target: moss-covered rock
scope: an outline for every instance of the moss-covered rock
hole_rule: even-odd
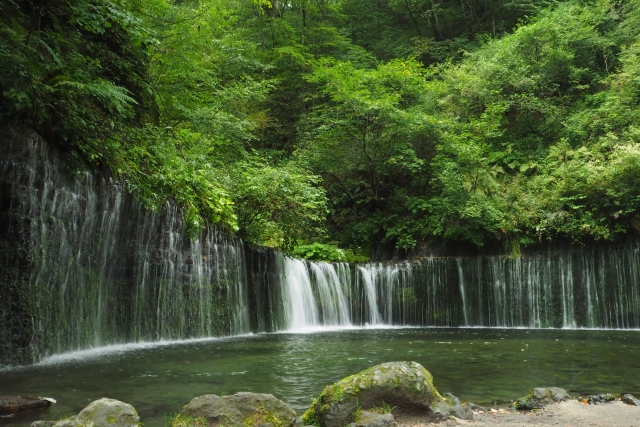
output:
[[[565,401],[574,399],[563,389],[554,387],[547,388],[536,388],[532,390],[527,394],[514,402],[515,409],[522,410],[527,410],[540,409],[552,403]]]
[[[357,422],[359,411],[383,407],[393,408],[393,412],[396,416],[425,414],[425,418],[446,419],[451,415],[450,409],[456,404],[441,396],[433,385],[432,375],[417,362],[390,362],[373,367],[343,379],[335,384],[326,387],[321,395],[313,401],[310,407],[303,416],[303,424],[325,427],[342,427],[346,424]],[[460,411],[460,418],[470,419],[473,413],[469,411]]]
[[[244,392],[222,397],[211,394],[194,398],[172,422],[172,427],[194,427],[202,425],[202,419],[206,420],[207,427],[221,426],[230,427],[257,427],[261,426],[280,427],[289,427],[294,424],[296,413],[287,405],[270,394],[261,394]]]
[[[599,394],[597,395],[591,395],[587,396],[584,400],[588,403],[592,405],[605,403],[612,402],[616,400],[615,396],[611,394]]]
[[[139,416],[133,407],[129,404],[113,399],[103,398],[93,402],[83,409],[78,415],[62,420],[56,422],[52,424],[55,427],[84,427],[88,426],[95,427],[138,427],[139,421]],[[35,422],[31,426],[43,426],[42,422]]]

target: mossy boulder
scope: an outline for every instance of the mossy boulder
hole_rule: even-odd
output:
[[[430,418],[435,420],[446,419],[453,415],[468,419],[472,418],[472,412],[463,410],[456,414],[451,413],[450,409],[454,407],[456,403],[440,395],[433,385],[433,377],[424,367],[415,362],[390,362],[373,367],[351,376],[325,388],[323,392],[311,405],[302,417],[304,425],[313,425],[321,427],[340,427],[357,421],[360,411],[381,408],[392,408],[394,416],[417,415],[424,415],[426,419]]]
[[[554,387],[547,388],[535,388],[527,394],[514,402],[515,409],[522,410],[526,410],[541,409],[546,406],[553,403],[565,401],[574,399],[563,389]]]
[[[83,409],[78,415],[62,420],[56,422],[52,424],[55,427],[84,427],[88,426],[97,427],[138,427],[139,417],[134,408],[129,404],[113,399],[103,398],[93,402]],[[31,426],[43,426],[42,422],[35,422]]]
[[[290,407],[280,400],[269,394],[243,392],[228,396],[221,397],[213,394],[196,397],[190,402],[172,422],[172,427],[194,427],[204,425],[211,427],[217,426],[234,427],[258,427],[262,426],[277,427],[289,427],[294,425],[296,414]]]

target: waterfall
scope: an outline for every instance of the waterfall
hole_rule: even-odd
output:
[[[462,268],[461,259],[456,257],[456,262],[457,270],[459,278],[458,280],[459,286],[462,305],[462,309],[464,318],[463,326],[468,326],[469,324],[467,308],[467,302],[465,286],[464,276]]]
[[[362,266],[358,266],[359,279],[361,277],[362,283],[357,283],[363,288],[366,304],[365,324],[376,326],[382,324],[382,319],[378,309],[378,299],[372,269]]]
[[[312,289],[309,273],[304,261],[296,259],[286,258],[284,265],[285,270],[284,274],[283,299],[285,314],[285,324],[287,329],[292,330],[301,330],[317,326],[320,324],[317,302]]]
[[[100,174],[86,172],[75,176],[69,175],[60,155],[34,135],[21,136],[6,130],[0,135],[4,150],[0,155],[0,363],[30,363],[48,355],[112,344],[236,335],[254,332],[301,331],[328,328],[404,326],[640,329],[640,242],[527,253],[519,257],[498,256],[425,258],[398,262],[372,262],[355,265],[292,259],[273,249],[251,247],[210,225],[193,240],[186,238],[182,212],[169,200],[156,212],[145,209],[115,181]]]
[[[207,227],[194,241],[185,238],[183,214],[168,201],[159,212],[147,211],[117,183],[109,178],[87,172],[75,177],[70,176],[57,153],[48,151],[48,146],[35,136],[25,141],[4,135],[5,158],[1,159],[3,225],[7,227],[5,237],[15,236],[29,269],[19,281],[2,288],[6,299],[21,297],[25,302],[22,312],[13,312],[2,321],[23,317],[34,319],[30,332],[3,329],[2,334],[29,334],[27,338],[32,360],[51,354],[121,343],[244,334],[250,332],[248,300],[242,242],[225,234],[213,226]]]

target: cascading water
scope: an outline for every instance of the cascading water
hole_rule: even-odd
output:
[[[262,332],[315,330],[326,327],[381,326],[391,325],[555,328],[640,328],[640,247],[637,242],[611,247],[539,252],[516,258],[501,256],[415,259],[411,261],[353,265],[296,260],[270,249],[249,247],[209,226],[194,240],[186,239],[181,211],[167,202],[159,213],[145,210],[114,181],[88,172],[71,178],[56,153],[47,153],[47,145],[35,136],[21,137],[6,131],[1,137],[5,148],[0,163],[0,363],[28,363],[47,355],[117,343],[194,338]]]
[[[318,309],[318,305],[312,289],[311,283],[307,268],[304,261],[295,259],[286,258],[284,264],[284,275],[283,296],[282,300],[284,304],[285,316],[285,324],[288,330],[301,330],[320,325]]]
[[[29,269],[20,287],[28,289],[26,316],[34,318],[28,344],[34,360],[46,355],[119,343],[155,340],[168,340],[248,333],[250,329],[242,241],[228,238],[214,227],[207,227],[195,241],[185,238],[182,213],[168,202],[159,213],[145,210],[118,185],[109,179],[86,173],[74,178],[69,176],[56,153],[47,153],[47,146],[36,137],[14,143],[7,137],[3,142],[8,154],[1,164],[2,199],[6,209],[2,220],[8,225],[7,235],[22,235]]]
[[[633,244],[604,249],[578,249],[528,255],[516,258],[501,256],[466,258],[426,258],[411,262],[362,264],[353,267],[353,277],[338,274],[338,270],[346,268],[344,264],[333,264],[293,261],[300,271],[297,275],[301,280],[286,280],[285,286],[295,288],[303,283],[306,288],[305,313],[319,312],[319,317],[308,323],[286,323],[283,329],[340,325],[375,326],[396,325],[549,328],[640,328],[640,246]]]

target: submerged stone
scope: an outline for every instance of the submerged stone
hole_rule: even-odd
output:
[[[563,389],[555,387],[551,387],[547,388],[535,388],[527,394],[514,402],[515,409],[522,410],[527,410],[540,409],[550,404],[563,401],[572,400],[573,398]]]
[[[16,397],[0,396],[0,415],[15,415],[37,410],[47,410],[51,405],[51,401],[37,397],[25,396]]]
[[[343,427],[344,425],[357,422],[359,411],[364,410],[386,412],[392,412],[397,416],[412,415],[421,415],[436,420],[448,419],[451,414],[469,420],[473,415],[469,408],[464,409],[457,398],[451,395],[441,396],[433,385],[432,375],[422,366],[415,362],[390,362],[373,367],[343,379],[335,384],[327,386],[319,398],[315,399],[303,416],[304,424],[325,427]]]
[[[621,401],[627,405],[640,406],[640,400],[636,399],[633,395],[629,394],[626,394],[621,397]]]
[[[172,427],[194,427],[202,425],[210,427],[219,426],[232,427],[236,426],[251,427],[289,427],[295,425],[296,413],[286,404],[272,395],[244,392],[222,397],[212,394],[206,395],[194,398],[189,404],[184,407],[179,416],[173,420]]]
[[[60,427],[84,427],[88,426],[95,427],[137,427],[140,420],[136,410],[129,404],[114,399],[102,398],[91,403],[86,407],[76,416],[55,422],[37,421],[32,423],[31,427],[43,427],[47,426]]]

